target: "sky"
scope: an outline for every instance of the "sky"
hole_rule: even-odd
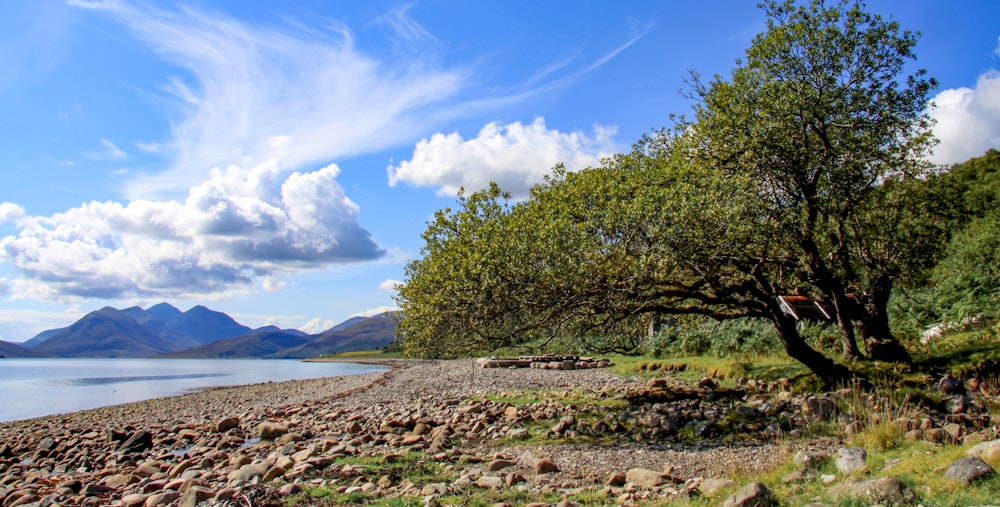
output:
[[[199,304],[225,312],[252,328],[270,324],[317,333],[355,315],[371,315],[394,308],[394,287],[404,279],[406,262],[419,256],[426,224],[436,210],[455,205],[458,188],[476,190],[493,181],[519,196],[561,162],[571,171],[596,164],[602,156],[629,149],[643,134],[670,125],[670,115],[689,113],[693,104],[682,92],[689,73],[728,75],[766,20],[751,0],[717,0],[712,2],[634,1],[423,0],[366,2],[197,0],[184,3],[119,0],[0,2],[0,340],[21,342],[46,329],[62,327],[101,307],[149,306],[165,301],[183,310]],[[923,68],[940,83],[928,112],[937,120],[934,163],[958,163],[1000,146],[1000,3],[995,0],[870,0],[868,9],[922,34],[911,69]]]

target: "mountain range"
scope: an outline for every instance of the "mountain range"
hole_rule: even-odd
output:
[[[68,327],[44,331],[22,344],[0,341],[0,357],[63,357],[118,358],[178,357],[189,358],[302,358],[337,352],[376,349],[389,344],[393,338],[395,322],[390,314],[367,317],[354,317],[320,334],[310,335],[298,330],[267,326],[255,330],[241,324],[228,315],[202,306],[195,306],[184,313],[166,302],[147,308],[132,307],[122,310],[106,307],[88,314]]]

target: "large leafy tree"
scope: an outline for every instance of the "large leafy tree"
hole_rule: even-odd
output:
[[[890,238],[898,236],[920,202],[905,195],[906,185],[894,185],[895,194],[882,184],[891,179],[904,180],[925,176],[931,167],[924,161],[933,141],[925,111],[934,82],[921,70],[906,77],[905,67],[913,58],[917,35],[900,29],[897,23],[864,11],[861,2],[841,0],[831,7],[819,0],[800,6],[790,1],[763,3],[768,19],[767,30],[756,37],[745,57],[728,79],[717,76],[706,84],[694,76],[691,89],[698,102],[691,127],[702,139],[700,153],[707,161],[733,174],[747,174],[755,181],[757,198],[767,203],[769,217],[778,222],[782,234],[794,243],[800,263],[808,272],[808,286],[835,309],[846,357],[863,355],[855,337],[855,324],[861,324],[873,356],[891,360],[905,354],[891,333],[885,308],[894,282],[905,272],[904,265],[914,258],[898,255]]]

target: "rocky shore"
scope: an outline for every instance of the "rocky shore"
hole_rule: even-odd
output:
[[[163,505],[285,505],[285,499],[312,486],[359,498],[406,496],[434,506],[439,498],[477,491],[520,490],[533,496],[566,498],[590,489],[620,505],[727,492],[724,505],[770,505],[770,490],[756,482],[738,490],[728,477],[757,475],[794,459],[802,467],[792,483],[817,475],[816,463],[835,459],[843,476],[831,479],[832,486],[872,501],[911,501],[915,494],[898,481],[874,486],[848,477],[865,465],[864,450],[845,447],[838,438],[810,436],[809,425],[820,421],[839,425],[847,435],[873,422],[841,409],[846,392],[804,397],[780,391],[780,384],[720,389],[708,378],[697,386],[676,386],[664,378],[651,382],[619,377],[602,368],[569,370],[478,368],[472,360],[383,362],[391,368],[381,373],[214,389],[191,394],[0,425],[0,504],[4,507],[66,505],[158,506]],[[980,442],[969,470],[953,479],[969,484],[995,474],[989,464],[1000,458],[1000,416],[990,414],[982,398],[962,390],[932,410],[917,398],[905,419],[891,422],[906,428],[908,437],[943,443]],[[495,393],[543,389],[549,398],[523,403],[496,397]],[[394,462],[413,471],[431,469],[423,482],[391,466]]]

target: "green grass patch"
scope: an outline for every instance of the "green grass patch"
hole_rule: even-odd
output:
[[[316,358],[327,359],[394,359],[403,358],[404,356],[402,352],[386,352],[381,349],[373,349],[375,350],[370,350],[343,352],[318,356]]]

